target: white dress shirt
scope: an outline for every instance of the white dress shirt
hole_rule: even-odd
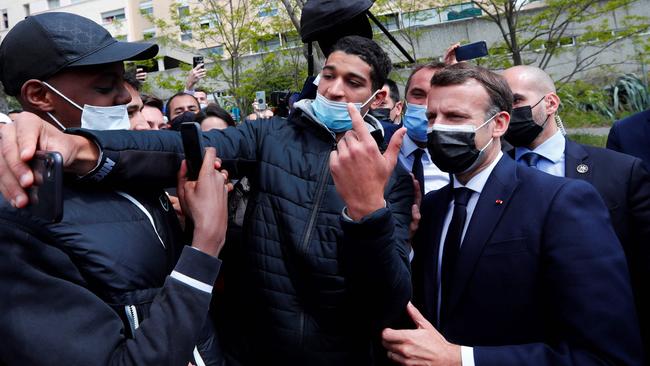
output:
[[[425,194],[433,190],[440,189],[449,183],[449,174],[440,170],[432,161],[431,157],[427,149],[424,147],[424,154],[422,154],[422,158],[424,182],[424,192]],[[413,152],[419,148],[413,140],[407,135],[405,134],[399,156],[399,160],[403,167],[411,173],[414,161]]]
[[[541,157],[538,162],[536,167],[537,169],[552,175],[561,177],[565,177],[565,154],[564,156],[566,142],[565,138],[561,131],[560,130],[532,151],[533,152],[539,154]],[[515,147],[515,160],[518,162],[522,161],[522,156],[531,151],[531,150],[525,147]]]
[[[453,178],[453,188],[467,187],[473,191],[467,205],[467,214],[461,238],[461,246],[470,222],[480,194],[493,170],[504,154],[500,150],[497,156],[492,163],[472,178],[464,185],[458,181],[455,174]],[[441,292],[441,275],[442,259],[444,248],[444,243],[453,214],[454,204],[453,198],[449,204],[443,225],[443,229],[441,234],[438,257],[437,280],[438,302],[436,311],[438,319],[440,318]],[[473,347],[461,346],[461,360],[462,366],[475,366],[474,360]]]

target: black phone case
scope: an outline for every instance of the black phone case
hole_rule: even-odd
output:
[[[478,42],[472,43],[465,45],[456,48],[455,53],[457,61],[463,61],[483,57],[488,55],[488,50],[485,41],[480,41]]]
[[[63,161],[62,157],[58,152],[42,151],[37,151],[30,164],[34,173],[34,185],[29,189],[28,193],[30,201],[26,209],[33,215],[51,223],[60,222],[63,215]]]
[[[205,153],[202,138],[202,132],[199,124],[195,122],[185,122],[181,124],[181,135],[183,143],[184,152],[188,170],[187,174],[188,180],[197,181]]]

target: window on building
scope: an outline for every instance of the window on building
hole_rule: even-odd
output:
[[[388,14],[377,16],[377,18],[381,23],[384,27],[390,31],[399,29],[399,17],[397,13],[391,13],[393,14]],[[373,23],[372,22],[373,32],[377,33],[381,32],[380,28]]]
[[[58,0],[47,0],[48,8],[51,9],[57,8],[60,7],[60,1]]]
[[[300,37],[296,31],[292,31],[292,32],[283,33],[281,36],[282,39],[283,47],[287,48],[298,47],[302,45],[302,42]]]
[[[1,12],[2,16],[2,29],[7,29],[9,28],[9,24],[8,15],[7,9],[3,9]]]
[[[267,36],[266,36],[259,40],[258,39],[257,46],[259,50],[260,51],[271,51],[279,49],[281,47],[281,43],[280,38],[277,34],[272,34]]]
[[[438,24],[442,22],[441,16],[438,8],[430,8],[432,9],[427,9],[403,13],[402,17],[403,21],[403,26],[406,28],[420,26],[425,26],[429,25]]]
[[[139,8],[141,14],[144,15],[153,15],[153,7],[152,0],[143,0],[145,1],[140,1]]]
[[[101,16],[103,24],[112,24],[113,22],[125,20],[125,13],[124,8],[120,8],[122,9],[119,9],[107,12],[101,13]]]
[[[278,9],[276,4],[269,2],[267,2],[265,3],[259,7],[258,16],[262,18],[265,17],[274,16],[278,14]]]
[[[217,14],[211,14],[203,16],[202,16],[199,21],[199,25],[201,29],[208,29],[215,28],[218,23],[219,19]]]
[[[192,30],[190,29],[184,29],[186,30],[181,30],[180,36],[180,40],[183,41],[187,41],[192,40]]]
[[[185,5],[184,6],[180,6],[177,8],[179,17],[184,18],[182,17],[186,17],[190,15],[190,10],[189,6]]]
[[[224,52],[224,48],[223,45],[219,45],[217,46],[203,49],[208,55],[215,56],[223,56]]]
[[[143,39],[146,40],[150,39],[155,37],[156,33],[156,32],[155,28],[151,28],[143,30]]]

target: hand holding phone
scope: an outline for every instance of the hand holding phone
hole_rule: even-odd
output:
[[[191,181],[197,181],[205,153],[200,125],[195,122],[185,122],[181,124],[181,135],[183,143],[184,152],[187,163],[187,178]]]
[[[257,104],[257,108],[255,108],[259,111],[263,111],[267,109],[267,107],[265,99],[265,91],[257,91],[255,94],[255,100]]]
[[[460,46],[455,49],[456,61],[463,61],[483,57],[488,55],[488,49],[485,41],[476,42]]]
[[[193,59],[193,68],[195,68],[199,65],[201,64],[203,65],[202,68],[204,68],[204,57],[202,56],[194,56]]]
[[[61,221],[63,214],[63,159],[60,153],[47,151],[37,151],[30,163],[31,168],[34,174],[34,183],[28,191],[29,203],[26,208],[32,215],[53,223]]]

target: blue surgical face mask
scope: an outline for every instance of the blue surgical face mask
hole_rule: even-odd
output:
[[[415,104],[407,104],[406,111],[403,120],[404,127],[406,127],[408,136],[414,141],[419,142],[427,142],[427,133],[428,121],[426,114],[427,106]]]
[[[352,129],[352,121],[347,109],[347,102],[340,102],[332,101],[317,93],[316,98],[311,105],[314,113],[318,120],[322,123],[331,131],[335,133],[339,133]],[[360,111],[365,106],[374,98],[379,89],[364,103],[354,103],[355,108]],[[361,116],[365,118],[365,113]]]
[[[81,128],[95,130],[111,130],[130,129],[130,124],[127,108],[127,105],[122,105],[103,107],[84,104],[83,108],[46,82],[41,82],[68,102],[77,108],[82,111],[81,118]],[[67,128],[50,113],[48,113],[51,119],[55,122],[64,130]]]

